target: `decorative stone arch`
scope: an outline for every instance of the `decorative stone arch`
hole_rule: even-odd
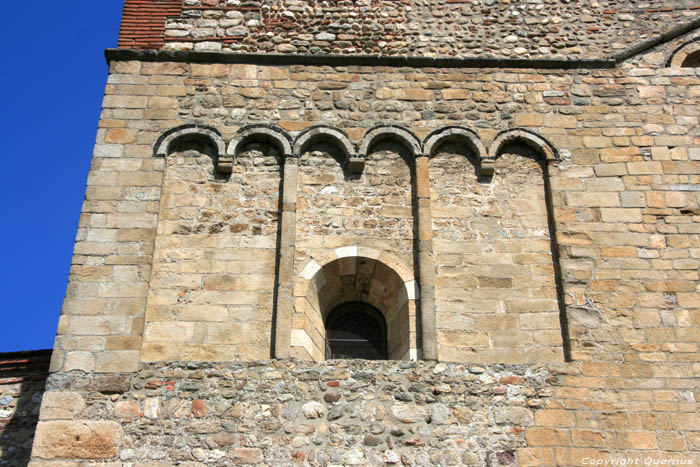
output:
[[[449,126],[436,130],[431,133],[424,139],[423,146],[425,155],[429,157],[433,157],[444,142],[455,142],[464,145],[470,149],[475,156],[479,164],[486,158],[487,154],[485,146],[481,141],[476,132],[470,129],[458,126]]]
[[[448,126],[443,128],[436,130],[431,133],[424,139],[423,146],[425,154],[429,157],[434,156],[442,143],[454,141],[465,145],[479,158],[486,156],[486,149],[475,131],[464,127],[456,126]]]
[[[225,150],[225,143],[221,137],[221,133],[215,128],[208,126],[196,124],[187,124],[170,129],[162,134],[157,141],[154,147],[154,157],[163,157],[167,156],[175,142],[190,141],[194,140],[203,141],[210,144],[215,148],[217,155],[217,166],[221,163],[222,159],[226,159]]]
[[[299,358],[320,361],[325,358],[326,336],[326,319],[331,311],[339,305],[351,302],[363,302],[381,311],[387,325],[388,359],[418,359],[416,324],[416,304],[419,294],[418,287],[411,269],[395,256],[387,252],[359,246],[348,246],[335,249],[332,253],[307,261],[296,279],[294,290],[294,311],[291,329],[291,356]]]
[[[369,150],[374,143],[379,140],[386,139],[397,141],[410,151],[411,155],[414,159],[421,156],[423,152],[420,140],[409,130],[396,125],[379,125],[368,130],[364,137],[359,149],[358,156],[366,159]]]
[[[230,173],[236,156],[245,145],[251,142],[259,141],[272,144],[282,155],[285,159],[293,155],[291,143],[292,139],[283,129],[273,125],[261,124],[254,124],[243,127],[238,130],[237,135],[229,144],[227,150],[227,155],[224,161],[219,163],[219,170],[223,172]]]
[[[695,64],[700,64],[700,37],[695,38],[686,42],[675,49],[668,58],[666,62],[666,67],[686,67],[690,66],[693,67],[700,66]]]
[[[341,129],[327,125],[316,125],[305,130],[296,137],[293,148],[294,154],[300,157],[308,148],[311,145],[321,141],[329,142],[334,145],[340,150],[348,164],[348,166],[352,172],[360,173],[364,166],[364,160],[356,158],[356,152],[354,147],[346,133]]]
[[[285,326],[289,326],[291,313],[291,301],[293,273],[296,215],[297,161],[292,148],[292,137],[285,131],[277,126],[268,124],[251,124],[238,129],[237,135],[229,144],[227,151],[226,168],[231,174],[235,159],[246,144],[257,141],[272,144],[283,157],[282,166],[282,178],[281,207],[279,220],[280,224],[276,265],[277,274],[275,280],[276,297],[273,314],[274,332],[274,350],[276,358],[287,358],[289,354],[289,337],[281,329]]]
[[[520,142],[532,148],[543,157],[543,161],[548,163],[558,161],[559,159],[559,154],[557,150],[548,140],[534,132],[521,128],[515,128],[499,132],[490,147],[488,157],[481,160],[481,171],[482,175],[492,175],[494,170],[494,162],[502,148],[507,144]]]

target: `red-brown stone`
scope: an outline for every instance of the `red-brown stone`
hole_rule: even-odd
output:
[[[201,418],[205,416],[208,412],[208,408],[205,402],[201,400],[197,399],[192,401],[191,409],[193,415],[197,418]]]

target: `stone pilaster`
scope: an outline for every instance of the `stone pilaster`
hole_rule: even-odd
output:
[[[422,358],[428,360],[437,360],[437,341],[435,299],[435,274],[432,239],[432,218],[430,200],[429,158],[425,155],[416,158],[416,194],[418,209],[417,217],[418,231],[417,241],[418,253],[418,272],[420,291],[421,327],[422,347]]]
[[[283,177],[282,211],[281,216],[278,277],[276,303],[274,354],[278,358],[290,358],[291,344],[291,329],[293,309],[294,258],[295,254],[296,218],[296,196],[298,180],[298,157],[286,156]]]

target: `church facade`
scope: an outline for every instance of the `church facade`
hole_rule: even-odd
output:
[[[700,4],[687,0],[665,3],[555,1],[371,0],[322,1],[126,0],[118,48],[105,51],[110,69],[69,280],[30,465],[596,465],[624,462],[690,465],[700,462],[700,275]]]

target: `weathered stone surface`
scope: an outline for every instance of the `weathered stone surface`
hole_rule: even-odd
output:
[[[494,420],[498,423],[505,423],[523,426],[529,426],[533,424],[534,418],[531,410],[524,407],[502,407],[494,410]]]
[[[41,421],[37,427],[33,452],[34,457],[46,459],[108,459],[116,455],[119,446],[121,430],[117,423],[109,421],[97,421],[81,420],[79,421]]]
[[[413,404],[397,404],[391,407],[391,413],[397,420],[403,423],[408,423],[425,422],[428,417],[428,410],[424,407]]]
[[[119,375],[95,375],[87,381],[85,386],[85,390],[90,391],[96,391],[108,394],[115,394],[127,392],[131,389],[131,385],[127,376]]]
[[[48,391],[43,394],[42,400],[41,411],[43,420],[66,419],[74,419],[79,418],[86,406],[85,401],[81,394],[76,392],[62,391]]]
[[[325,450],[330,457],[338,456],[346,463],[363,466],[368,462],[396,463],[401,456],[424,451],[431,456],[443,455],[467,429],[487,433],[494,422],[502,426],[493,439],[516,445],[523,442],[523,428],[533,417],[529,408],[509,405],[515,400],[537,400],[541,405],[551,397],[550,374],[541,367],[518,379],[520,392],[509,397],[492,394],[502,381],[524,372],[525,366],[485,366],[477,378],[462,365],[430,362],[339,360],[315,364],[289,360],[265,360],[261,361],[220,363],[194,362],[153,363],[130,375],[132,389],[121,394],[105,393],[87,383],[96,376],[79,373],[53,374],[51,385],[60,385],[61,391],[49,388],[49,402],[64,394],[60,401],[83,399],[91,402],[79,415],[84,419],[68,421],[45,421],[40,446],[35,449],[34,459],[109,459],[113,452],[124,462],[147,462],[176,463],[191,455],[197,462],[214,463],[226,458],[241,464],[282,464],[292,458],[315,458],[314,449]],[[318,401],[331,392],[340,396],[341,401],[327,405]],[[486,457],[488,445],[471,449],[478,456]],[[178,448],[173,448],[170,439],[178,439]]]
[[[280,2],[271,10],[265,2],[247,7],[245,18],[230,16],[242,12],[230,10],[231,2],[185,0],[182,4],[183,11],[177,15],[169,14],[162,33],[146,39],[137,24],[127,23],[122,29],[120,42],[148,49],[216,51],[238,52],[319,53],[450,57],[461,53],[472,57],[489,56],[501,58],[602,58],[640,43],[651,30],[668,31],[675,20],[694,17],[692,3],[678,2],[671,4],[653,2],[639,6],[633,3],[598,2],[593,4],[579,0],[547,4],[535,2],[520,6],[488,0],[480,0],[469,3],[469,8],[460,8],[461,2],[456,0],[447,5],[434,0],[427,2],[419,9],[412,3],[377,4],[362,0],[347,7],[341,21],[333,4],[319,4],[312,10],[300,9],[295,2]],[[650,90],[639,94],[651,97],[658,96],[657,86],[649,86]],[[162,73],[177,74],[178,69],[165,68]],[[123,66],[118,71],[127,72],[135,68]]]
[[[259,463],[263,461],[262,452],[260,449],[254,448],[235,448],[233,452],[232,460],[237,464],[255,464]]]
[[[302,411],[306,419],[315,419],[324,417],[326,413],[326,409],[324,405],[314,401],[310,401],[302,406]]]
[[[142,414],[141,409],[138,403],[134,401],[120,401],[115,405],[114,410],[114,416],[118,418],[139,418]]]
[[[636,4],[629,2],[433,2],[323,2],[299,8],[294,1],[243,5],[215,0],[174,1],[183,10],[164,19],[167,49],[393,56],[519,58],[527,68],[409,67],[409,61],[360,67],[352,56],[342,66],[253,64],[121,62],[113,59],[57,341],[50,390],[77,393],[87,406],[76,414],[63,403],[47,404],[47,415],[120,422],[124,444],[110,462],[171,464],[245,462],[371,465],[375,464],[576,465],[602,454],[696,456],[696,428],[699,264],[698,73],[672,61],[697,45],[697,31],[682,29],[699,15],[687,2]],[[286,358],[324,361],[327,317],[336,305],[356,301],[372,304],[385,317],[389,357],[404,363],[336,360],[316,365]],[[0,422],[13,431],[34,408],[17,385],[0,394]],[[639,43],[656,45],[605,69],[580,58],[609,58]],[[157,139],[184,122],[193,133],[156,152]],[[567,68],[538,69],[538,58],[567,59]],[[437,337],[428,343],[420,333],[434,313]],[[416,362],[433,343],[440,363]],[[94,372],[125,373],[101,380]],[[281,361],[265,360],[280,349]]]

